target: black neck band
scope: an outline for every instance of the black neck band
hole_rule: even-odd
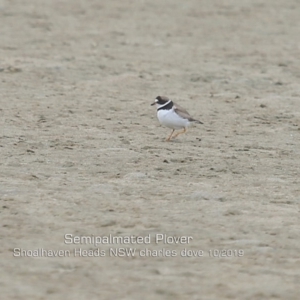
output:
[[[162,110],[168,110],[172,109],[173,105],[173,103],[171,100],[170,102],[163,106],[157,109],[157,111]]]

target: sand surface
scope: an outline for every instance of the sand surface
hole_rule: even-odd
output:
[[[0,5],[0,214],[1,221],[0,280],[1,299],[277,299],[299,299],[300,265],[300,224],[299,220],[300,186],[300,78],[299,1],[232,0],[228,1],[196,0],[181,1],[169,0],[84,1],[76,0],[15,1],[1,0]],[[154,107],[149,106],[157,95],[167,95],[205,123],[195,126],[172,142],[164,142],[171,131],[159,125]],[[139,237],[144,243],[79,243],[73,237],[109,237]],[[46,256],[28,257],[41,249],[48,251]],[[122,248],[132,248],[136,253],[123,256]],[[49,257],[51,251],[59,251],[65,257]],[[162,236],[167,237],[166,241],[155,241]],[[16,249],[23,249],[20,258]]]

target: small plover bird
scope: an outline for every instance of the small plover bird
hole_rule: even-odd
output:
[[[167,97],[163,96],[157,96],[155,100],[151,105],[156,105],[157,111],[157,116],[160,123],[165,126],[172,129],[170,136],[165,141],[170,141],[172,137],[175,138],[179,135],[184,133],[187,131],[187,127],[193,122],[203,124],[202,122],[195,119],[191,117],[189,113],[183,108],[176,104],[171,100]],[[180,129],[184,129],[177,133],[173,136],[174,131]]]

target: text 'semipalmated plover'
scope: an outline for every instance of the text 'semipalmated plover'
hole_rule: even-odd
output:
[[[157,96],[155,100],[151,105],[156,105],[157,109],[157,116],[160,123],[165,126],[174,130],[172,132],[166,141],[170,141],[175,130],[183,129],[184,130],[177,133],[172,137],[175,138],[181,134],[186,132],[189,125],[193,122],[203,124],[202,122],[195,119],[191,117],[189,113],[183,108],[176,104],[171,100],[167,97],[163,96]]]

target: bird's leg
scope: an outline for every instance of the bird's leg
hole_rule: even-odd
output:
[[[166,141],[170,141],[171,138],[175,130],[173,128],[173,130],[170,135],[166,140]]]
[[[181,134],[185,133],[187,131],[185,127],[183,130],[183,131],[178,132],[178,133],[173,136],[173,139],[180,135]]]

